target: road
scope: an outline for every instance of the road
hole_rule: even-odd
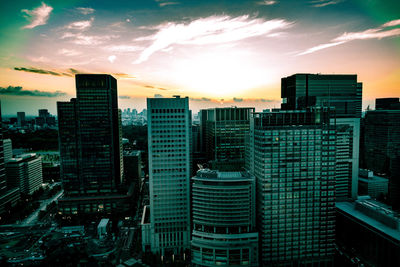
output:
[[[51,198],[46,200],[42,201],[39,208],[28,217],[20,223],[22,224],[20,225],[28,225],[35,224],[38,218],[39,212],[46,209],[47,205],[56,200],[62,196],[64,192],[63,188],[61,191]]]

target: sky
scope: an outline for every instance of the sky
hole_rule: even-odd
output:
[[[189,96],[190,108],[196,112],[201,108],[225,106],[250,106],[260,110],[267,108],[280,107],[280,79],[296,73],[357,74],[359,82],[363,82],[363,107],[374,106],[374,99],[380,97],[400,97],[400,1],[370,0],[275,0],[258,0],[254,1],[232,0],[221,1],[215,0],[137,0],[133,1],[115,0],[84,1],[80,0],[58,1],[15,0],[0,2],[0,96],[3,115],[15,115],[18,110],[34,116],[39,108],[47,108],[51,113],[56,114],[56,101],[67,101],[75,96],[74,74],[79,73],[108,73],[118,79],[119,108],[144,109],[147,97],[170,97],[174,95]]]

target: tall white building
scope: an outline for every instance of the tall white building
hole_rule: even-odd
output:
[[[7,185],[10,187],[16,187],[20,188],[20,192],[26,194],[31,194],[38,190],[41,185],[43,181],[42,170],[42,163],[41,158],[34,153],[29,153],[27,154],[23,154],[9,160],[6,164],[6,169]]]
[[[175,96],[175,98],[147,98],[148,132],[149,174],[150,206],[150,245],[152,253],[159,253],[163,255],[182,253],[183,250],[190,247],[190,173],[191,169],[190,162],[191,116],[189,109],[189,101],[188,97],[182,98]]]

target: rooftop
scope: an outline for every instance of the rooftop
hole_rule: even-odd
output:
[[[376,230],[397,240],[400,241],[400,232],[399,225],[400,221],[397,214],[391,210],[385,205],[376,201],[374,201],[369,198],[361,198],[355,202],[336,202],[336,208],[345,213],[359,220],[368,225]]]

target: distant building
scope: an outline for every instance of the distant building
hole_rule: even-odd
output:
[[[363,169],[360,169],[359,174],[359,195],[368,195],[371,197],[377,199],[375,198],[386,196],[388,193],[388,179],[383,177],[381,177],[374,175],[372,171]]]
[[[59,213],[64,214],[95,213],[110,213],[124,208],[123,202],[127,201],[126,189],[120,187],[123,180],[123,167],[120,116],[118,109],[117,83],[116,79],[109,75],[97,74],[77,74],[76,79],[76,85],[77,97],[68,102],[57,102],[58,116],[61,174],[65,195],[59,202]]]
[[[364,159],[365,157],[364,167],[373,171],[378,175],[389,177],[389,197],[395,210],[400,210],[400,110],[376,110],[372,111],[367,111],[365,116],[364,137]]]
[[[38,112],[39,117],[43,118],[47,118],[50,117],[50,114],[47,109],[39,109]]]
[[[192,214],[193,226],[191,247],[192,255],[192,266],[215,266],[219,265],[230,266],[259,266],[258,261],[258,233],[256,229],[255,200],[255,178],[247,172],[223,172],[208,170],[198,170],[196,177],[192,177]]]
[[[148,130],[149,176],[150,201],[151,247],[151,251],[163,255],[181,254],[190,247],[190,185],[191,163],[190,159],[191,153],[191,113],[189,110],[189,97],[181,98],[177,96],[173,98],[147,98]]]
[[[3,138],[2,118],[1,115],[1,101],[0,104],[0,215],[7,211],[10,208],[16,205],[20,199],[20,192],[19,188],[15,187],[14,188],[7,186],[6,172],[5,167],[5,157],[9,158],[8,157],[9,153],[9,148],[6,141],[6,155],[4,158],[3,143],[4,145]],[[1,223],[1,216],[0,221]]]
[[[233,107],[229,108],[214,108],[200,111],[201,116],[200,120],[201,124],[201,136],[206,155],[208,161],[212,161],[211,168],[223,171],[240,171],[244,167],[245,151],[245,135],[248,133],[250,125],[250,114],[255,111],[255,108],[244,108]]]
[[[25,112],[17,112],[17,123],[18,127],[22,127],[25,126],[26,121],[25,118]]]
[[[282,78],[281,84],[282,110],[300,110],[309,107],[317,106],[334,108],[337,128],[337,161],[336,176],[336,199],[341,200],[351,198],[356,200],[358,189],[359,152],[360,134],[360,121],[362,109],[362,83],[357,81],[357,75],[329,74],[295,74],[288,77]]]
[[[31,195],[41,187],[43,181],[41,157],[38,156],[34,153],[27,154],[22,154],[16,157],[12,158],[6,163],[6,167],[7,183],[9,187],[18,187],[20,190],[20,192],[29,195]]]
[[[13,156],[12,147],[12,143],[11,139],[3,139],[3,143],[4,157],[4,161],[5,163],[10,160]]]
[[[400,223],[399,216],[392,211],[386,206],[378,202],[365,198],[361,198],[354,202],[340,202],[336,203],[336,242],[340,250],[344,250],[348,255],[361,259],[361,263],[365,266],[400,266]]]
[[[324,266],[332,263],[334,252],[335,228],[335,195],[336,135],[335,124],[330,122],[331,115],[329,109],[317,107],[304,110],[288,111],[277,111],[266,113],[254,113],[251,118],[249,139],[247,143],[246,160],[246,169],[256,177],[257,219],[257,225],[260,236],[260,265],[267,266],[289,266],[294,263],[299,265]]]

